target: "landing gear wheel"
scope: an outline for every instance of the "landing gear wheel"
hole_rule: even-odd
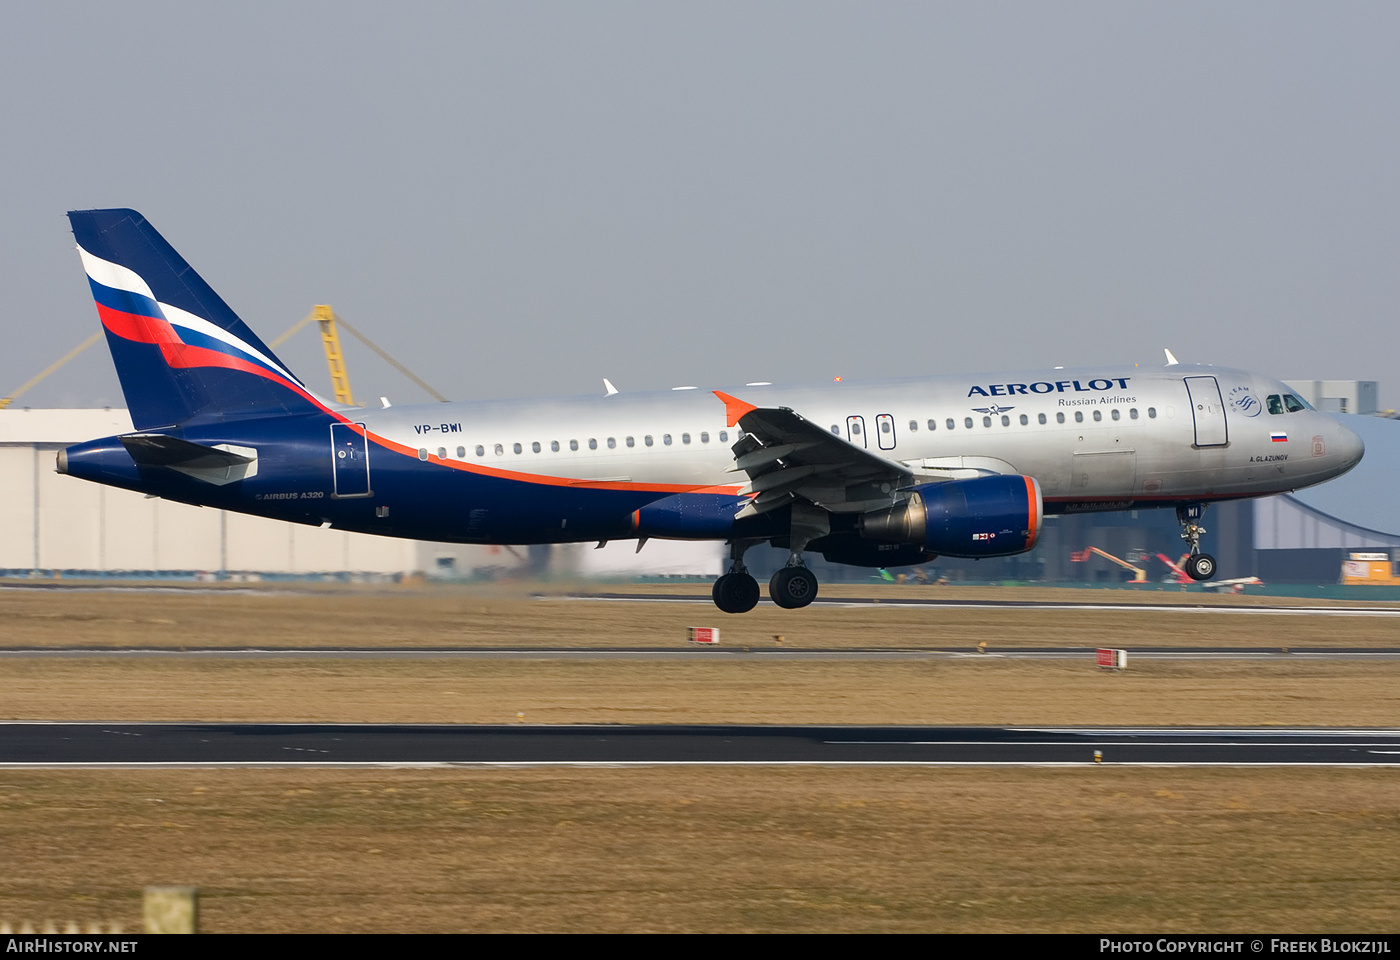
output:
[[[753,609],[759,600],[760,592],[757,581],[746,572],[736,572],[722,575],[715,581],[712,591],[712,597],[716,606],[723,612],[733,614],[746,613]]]
[[[797,609],[808,605],[817,597],[818,587],[817,578],[805,567],[791,566],[779,569],[770,580],[769,594],[774,603],[785,609]]]
[[[1187,561],[1185,567],[1187,573],[1193,580],[1200,581],[1208,580],[1216,574],[1216,561],[1211,555],[1202,553],[1191,556]]]

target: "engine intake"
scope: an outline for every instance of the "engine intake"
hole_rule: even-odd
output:
[[[1004,475],[917,486],[907,500],[890,508],[862,515],[856,523],[861,536],[876,541],[919,545],[930,553],[967,558],[1004,556],[1024,553],[1034,547],[1042,524],[1043,506],[1039,484],[1033,477],[1018,475]]]

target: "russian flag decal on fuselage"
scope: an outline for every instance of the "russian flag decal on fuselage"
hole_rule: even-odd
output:
[[[1271,432],[1270,436],[1272,442],[1287,442],[1288,438],[1286,433],[1278,432]]]

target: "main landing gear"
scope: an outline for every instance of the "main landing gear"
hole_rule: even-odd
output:
[[[756,606],[760,595],[759,585],[743,564],[743,554],[752,542],[734,541],[730,543],[731,554],[729,571],[718,578],[713,585],[712,596],[714,603],[722,612],[736,614],[749,612]]]
[[[1177,518],[1183,529],[1181,536],[1189,545],[1189,556],[1184,567],[1186,574],[1196,581],[1206,581],[1216,574],[1216,560],[1211,555],[1200,552],[1199,545],[1200,536],[1207,530],[1198,523],[1205,511],[1205,504],[1196,503],[1176,507]]]
[[[806,568],[801,555],[811,541],[827,535],[830,531],[829,516],[826,511],[812,504],[794,503],[791,513],[789,544],[790,554],[786,565],[775,573],[769,582],[769,595],[775,604],[786,609],[798,609],[808,605],[817,597],[818,581],[814,574]]]
[[[810,504],[793,504],[789,541],[790,554],[787,564],[773,575],[769,583],[769,595],[775,604],[786,609],[797,609],[807,606],[816,598],[818,591],[818,578],[803,564],[802,553],[810,542],[830,532],[829,518],[825,510]],[[759,586],[743,563],[743,553],[760,540],[736,540],[730,542],[730,569],[715,581],[711,595],[717,607],[725,613],[744,613],[753,609],[759,598]]]
[[[712,591],[713,602],[723,613],[747,613],[755,607],[760,597],[759,584],[743,565],[741,559],[735,558],[731,563],[730,570],[715,581]],[[815,599],[818,591],[817,577],[800,563],[779,569],[769,581],[769,595],[775,604],[786,609],[795,609],[807,606]]]
[[[818,591],[818,581],[811,571],[801,565],[790,565],[779,569],[769,581],[769,594],[774,603],[785,609],[794,609],[808,606],[815,598]]]

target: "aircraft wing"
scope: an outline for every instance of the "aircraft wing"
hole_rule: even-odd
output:
[[[887,505],[894,490],[910,483],[914,474],[901,464],[882,458],[833,434],[787,408],[761,408],[715,390],[716,396],[726,404],[729,426],[739,425],[746,433],[732,448],[736,458],[733,471],[747,473],[749,482],[742,492],[755,495],[736,517],[740,518],[765,513],[800,498],[835,512],[861,512],[875,505]]]

